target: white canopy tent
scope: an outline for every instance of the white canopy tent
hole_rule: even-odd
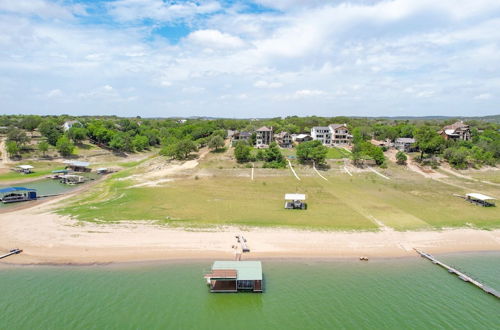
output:
[[[477,199],[482,201],[495,200],[496,200],[496,198],[489,196],[478,193],[469,193],[465,195],[469,198]]]
[[[306,200],[306,195],[304,194],[285,194],[285,200],[299,200],[301,201]]]

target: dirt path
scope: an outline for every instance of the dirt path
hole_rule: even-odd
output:
[[[295,171],[290,161],[291,160],[288,160],[289,166],[292,172],[296,178],[296,179],[300,181],[301,180],[300,178]]]
[[[0,152],[1,152],[0,156],[1,158],[0,167],[9,167],[9,164],[11,164],[11,162],[7,152],[6,143],[6,138],[2,138],[0,142]]]
[[[167,179],[166,177],[181,173],[184,171],[196,168],[201,160],[210,152],[208,148],[200,150],[197,159],[186,161],[180,164],[171,164],[167,163],[160,158],[161,162],[159,163],[151,163],[146,170],[146,173],[136,174],[126,177],[127,180],[132,179],[141,182],[136,185],[130,187],[130,188],[139,187],[150,186],[154,186],[166,182],[171,181],[171,179]]]
[[[475,179],[475,178],[465,175],[461,173],[457,172],[446,165],[443,165],[439,168],[443,171],[450,174],[467,180],[483,183],[496,186],[500,186],[500,184],[484,180]]]

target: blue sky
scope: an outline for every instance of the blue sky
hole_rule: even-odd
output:
[[[0,0],[0,113],[69,114],[109,114],[133,116],[185,116],[264,117],[293,115],[352,116],[446,115],[455,116],[500,114],[500,0],[385,0],[326,1],[312,0],[198,1],[135,0],[82,1],[72,0]]]

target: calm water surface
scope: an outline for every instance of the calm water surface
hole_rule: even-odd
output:
[[[210,268],[209,262],[117,265],[101,266],[0,266],[0,329],[7,329],[202,329],[398,329],[500,329],[500,300],[486,294],[420,257],[402,259],[380,259],[367,262],[330,260],[326,261],[267,261],[263,263],[266,288],[265,294],[210,294],[202,278],[203,271]],[[443,255],[441,259],[454,265],[500,290],[500,253]]]
[[[60,183],[59,180],[47,179],[43,179],[39,180],[25,183],[20,183],[12,185],[0,185],[0,188],[4,188],[13,186],[20,187],[24,187],[34,189],[36,189],[38,195],[43,195],[58,194],[66,192],[80,187],[80,185],[68,185]],[[11,207],[20,205],[18,203],[8,203],[6,204],[0,203],[0,208]],[[21,203],[30,203],[29,201]]]

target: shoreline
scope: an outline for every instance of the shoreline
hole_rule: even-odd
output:
[[[0,260],[0,264],[47,265],[83,265],[137,262],[212,260],[221,259],[234,260],[236,250],[231,246],[236,245],[235,235],[244,234],[251,252],[243,254],[243,260],[254,259],[268,260],[273,259],[359,259],[362,255],[371,258],[394,258],[415,256],[414,248],[419,248],[428,253],[437,254],[460,252],[478,252],[489,251],[500,252],[500,229],[484,230],[468,228],[399,232],[385,226],[379,231],[334,231],[259,227],[255,228],[243,228],[235,226],[227,226],[210,229],[173,228],[148,221],[132,221],[117,223],[100,223],[82,222],[52,212],[54,207],[71,197],[88,189],[101,180],[96,180],[88,184],[61,196],[52,198],[35,205],[23,205],[18,209],[0,212],[0,252],[7,251],[13,248],[23,249],[23,253]]]
[[[0,251],[7,251],[13,248],[24,249],[23,253],[0,260],[0,264],[51,265],[85,265],[117,263],[210,260],[220,259],[233,260],[237,251],[231,247],[236,244],[235,234],[243,234],[251,251],[242,255],[242,260],[256,259],[267,260],[290,259],[357,259],[362,256],[370,258],[397,258],[415,256],[414,248],[419,248],[431,254],[440,254],[460,252],[500,252],[500,230],[456,229],[449,229],[438,231],[417,231],[397,232],[391,229],[386,229],[376,232],[347,232],[265,228],[247,228],[227,227],[211,230],[200,230],[171,228],[144,222],[127,222],[116,224],[81,223],[70,218],[49,212],[39,211],[58,201],[54,199],[36,210],[25,209],[10,213],[3,214],[0,223]]]
[[[216,259],[205,257],[193,257],[191,258],[172,258],[148,260],[120,261],[100,262],[80,263],[76,262],[62,263],[40,263],[0,262],[0,271],[2,268],[29,267],[125,267],[159,266],[162,265],[177,265],[203,263],[211,263]],[[357,258],[352,256],[345,256],[341,257],[337,256],[266,256],[258,258],[249,256],[249,258],[243,257],[242,261],[247,261],[257,260],[265,262],[280,263],[297,263],[320,262],[338,262],[361,263],[366,263],[366,261],[361,261]],[[499,254],[500,250],[479,250],[475,251],[464,251],[440,252],[433,254],[439,256],[472,255]],[[378,262],[400,260],[420,259],[421,257],[416,253],[403,256],[375,256],[370,258],[368,262]]]

